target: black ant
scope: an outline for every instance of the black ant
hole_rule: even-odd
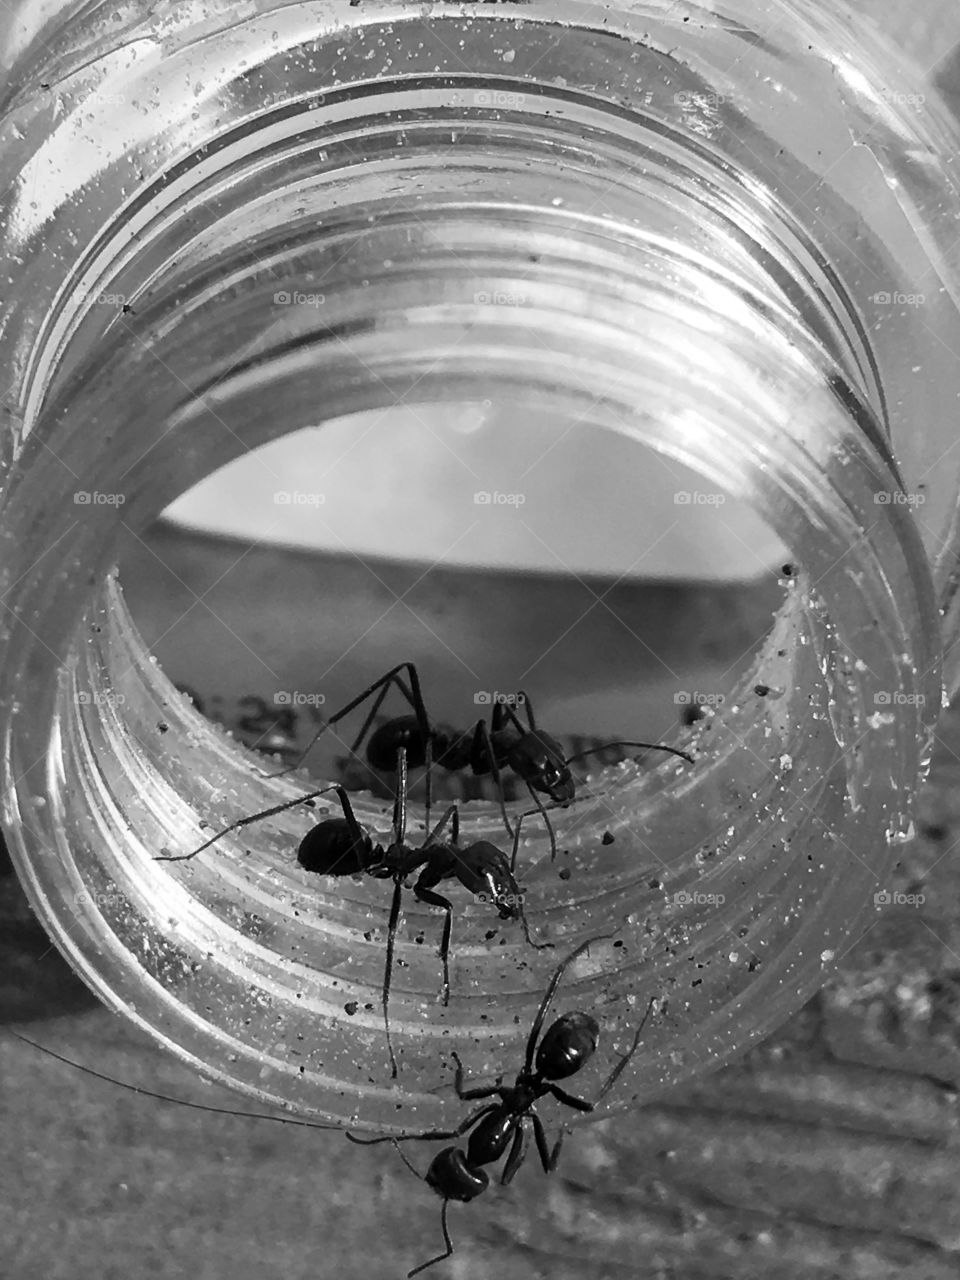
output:
[[[531,1124],[543,1172],[549,1175],[558,1165],[565,1129],[551,1149],[535,1104],[546,1095],[582,1113],[591,1113],[616,1082],[638,1047],[643,1029],[657,998],[652,998],[627,1053],[617,1062],[593,1103],[571,1095],[555,1083],[576,1074],[596,1052],[600,1031],[596,1018],[585,1012],[570,1012],[555,1020],[540,1039],[542,1024],[566,968],[593,943],[615,936],[610,933],[586,940],[567,956],[555,970],[541,1002],[528,1037],[524,1063],[512,1086],[463,1088],[464,1069],[457,1053],[451,1053],[456,1063],[455,1089],[461,1101],[500,1098],[472,1112],[456,1129],[364,1139],[347,1132],[347,1139],[364,1146],[389,1141],[460,1139],[472,1129],[465,1152],[455,1145],[444,1149],[433,1158],[425,1176],[420,1174],[397,1146],[404,1163],[442,1198],[441,1224],[446,1251],[408,1272],[408,1280],[451,1255],[454,1251],[447,1224],[448,1201],[470,1202],[488,1189],[491,1181],[482,1166],[496,1163],[509,1150],[500,1181],[502,1186],[511,1183],[526,1155],[526,1121]]]
[[[415,664],[406,661],[391,669],[327,720],[316,731],[296,762],[271,777],[280,776],[301,766],[311,749],[323,734],[375,693],[375,699],[349,751],[353,755],[367,736],[390,687],[396,686],[415,714],[391,719],[371,733],[366,748],[367,763],[376,771],[391,772],[399,747],[405,747],[410,768],[426,767],[426,810],[428,826],[431,805],[430,772],[434,763],[452,773],[470,768],[474,775],[492,774],[506,831],[512,837],[514,833],[507,816],[501,770],[510,769],[522,779],[545,822],[551,845],[551,861],[556,858],[556,837],[539,793],[545,794],[557,805],[564,807],[574,800],[576,784],[568,765],[584,757],[616,746],[660,750],[694,763],[692,755],[667,745],[642,742],[612,742],[566,757],[558,741],[537,726],[531,699],[521,690],[514,697],[524,708],[528,724],[525,728],[510,701],[498,700],[494,706],[489,726],[482,716],[471,729],[461,731],[444,724],[430,724]],[[406,669],[409,685],[399,675]]]
[[[347,791],[337,784],[238,820],[218,832],[191,853],[183,855],[158,855],[154,861],[184,861],[192,858],[230,832],[302,804],[331,791],[336,792],[344,817],[322,820],[301,839],[296,860],[306,871],[333,876],[369,875],[378,879],[393,879],[394,887],[388,925],[382,1004],[392,1078],[397,1078],[398,1070],[390,1033],[389,1001],[396,935],[404,880],[418,870],[420,874],[412,888],[417,900],[444,909],[445,919],[439,951],[442,965],[442,1003],[449,1004],[449,952],[452,928],[453,904],[434,890],[443,880],[456,879],[476,897],[494,905],[500,918],[520,921],[527,943],[537,949],[553,948],[553,943],[537,943],[531,938],[522,904],[522,894],[514,875],[522,823],[517,823],[511,858],[488,841],[478,841],[462,849],[459,843],[459,807],[452,803],[418,848],[406,844],[408,784],[406,750],[402,745],[397,751],[396,768],[398,783],[394,804],[390,844],[376,844],[357,822]],[[440,838],[449,825],[450,839]]]

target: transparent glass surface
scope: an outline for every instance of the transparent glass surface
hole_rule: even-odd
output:
[[[566,976],[564,1006],[595,1010],[603,1030],[596,1079],[623,1053],[652,994],[662,1003],[605,1107],[625,1106],[717,1064],[778,1025],[816,989],[863,925],[905,838],[941,699],[939,606],[953,615],[958,310],[956,128],[916,68],[831,5],[743,2],[597,9],[567,2],[477,8],[328,5],[66,9],[37,35],[13,40],[0,122],[4,270],[0,352],[7,392],[3,446],[3,787],[7,828],[24,885],[57,944],[103,998],[209,1074],[304,1112],[374,1129],[456,1124],[450,1049],[482,1077],[514,1070],[538,999],[557,961],[587,937],[613,933]],[[529,823],[519,859],[534,950],[515,927],[490,938],[490,912],[458,902],[450,1006],[438,1004],[437,914],[406,895],[390,1009],[400,1077],[389,1079],[380,1003],[389,894],[371,878],[319,882],[297,869],[293,850],[319,811],[293,810],[223,841],[188,864],[155,862],[157,852],[194,849],[205,830],[304,792],[304,780],[264,781],[263,762],[224,737],[173,688],[134,631],[112,570],[120,545],[199,479],[248,449],[303,427],[409,398],[458,405],[492,393],[526,413],[613,433],[693,469],[711,486],[751,506],[792,552],[778,619],[736,694],[684,736],[695,764],[655,756],[595,769],[577,803],[552,815],[563,854],[552,863],[542,827]],[[464,807],[463,837],[504,842],[497,809],[481,802]],[[390,817],[381,798],[357,794],[359,821],[382,840]],[[525,296],[523,309],[477,301],[496,293]]]

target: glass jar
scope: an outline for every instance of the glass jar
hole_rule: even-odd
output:
[[[946,683],[957,685],[955,413],[959,382],[957,127],[922,72],[833,1],[754,0],[590,6],[559,0],[489,6],[389,3],[148,5],[12,6],[0,16],[4,71],[0,143],[4,275],[0,351],[3,374],[3,788],[7,834],[25,887],[57,945],[103,999],[206,1074],[304,1113],[381,1131],[457,1124],[450,1050],[479,1078],[514,1072],[549,973],[585,938],[602,937],[564,976],[563,1007],[593,1010],[602,1027],[597,1082],[627,1048],[651,996],[659,1003],[605,1108],[627,1105],[719,1064],[774,1028],[809,997],[869,923],[905,839]],[[380,1003],[389,894],[377,879],[313,880],[295,864],[295,845],[319,813],[294,809],[225,839],[189,863],[154,860],[197,847],[204,831],[303,793],[302,779],[265,780],[262,766],[195,713],[154,663],[131,622],[113,568],[118,545],[204,475],[248,449],[309,424],[399,401],[472,403],[496,395],[526,413],[611,431],[697,470],[714,486],[751,504],[790,549],[783,609],[737,695],[689,731],[694,766],[667,757],[595,770],[585,800],[552,814],[563,856],[552,863],[542,827],[528,823],[519,861],[534,949],[506,928],[491,946],[489,909],[456,899],[451,1003],[438,1004],[437,912],[406,893],[389,1010],[400,1076],[390,1080]],[[463,810],[464,839],[503,840],[497,807],[474,803]],[[355,797],[359,821],[384,841],[390,817],[372,796]],[[477,300],[496,291],[524,293],[523,314]],[[292,293],[323,298],[323,306],[289,306]]]

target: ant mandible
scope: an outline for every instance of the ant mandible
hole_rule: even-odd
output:
[[[425,1175],[421,1175],[397,1146],[404,1163],[442,1198],[441,1222],[445,1251],[408,1272],[408,1280],[454,1253],[447,1223],[448,1201],[470,1202],[490,1186],[490,1179],[483,1167],[499,1161],[509,1149],[500,1182],[507,1186],[518,1172],[526,1153],[526,1122],[530,1122],[543,1171],[549,1175],[558,1165],[565,1129],[551,1149],[542,1123],[535,1104],[546,1095],[582,1113],[591,1112],[611,1089],[639,1046],[640,1037],[657,997],[651,998],[629,1050],[614,1066],[593,1103],[570,1094],[555,1083],[574,1075],[588,1062],[597,1049],[600,1031],[596,1018],[585,1012],[566,1013],[551,1024],[541,1039],[540,1030],[566,968],[592,944],[615,936],[610,934],[589,938],[570,953],[553,973],[528,1036],[524,1064],[512,1085],[464,1089],[464,1070],[458,1054],[451,1053],[456,1063],[455,1090],[462,1101],[499,1098],[472,1112],[456,1129],[365,1139],[347,1132],[347,1138],[357,1144],[461,1138],[472,1129],[465,1151],[456,1146],[447,1147],[434,1157]]]
[[[642,742],[612,742],[566,757],[559,742],[537,726],[531,698],[520,690],[515,700],[523,705],[528,723],[525,728],[510,702],[496,701],[489,725],[482,716],[472,728],[460,731],[445,724],[431,724],[423,698],[417,669],[412,662],[401,663],[391,669],[327,720],[317,730],[295,763],[269,777],[277,777],[300,767],[321,736],[375,693],[376,697],[349,751],[354,754],[369,733],[366,752],[368,765],[381,772],[391,771],[399,746],[406,747],[408,765],[414,769],[426,765],[426,810],[428,826],[431,806],[430,770],[435,763],[451,773],[471,769],[474,775],[491,774],[496,789],[504,827],[509,836],[515,834],[507,817],[501,770],[510,769],[522,779],[543,819],[550,839],[552,861],[557,855],[556,837],[539,793],[547,795],[555,804],[564,807],[574,800],[576,785],[569,766],[575,761],[615,746],[660,750],[693,763],[692,755],[667,745]],[[390,688],[396,687],[414,711],[412,716],[394,717],[369,734],[374,720]],[[402,671],[407,671],[409,685],[401,678]]]
[[[238,820],[219,831],[191,853],[183,855],[158,855],[154,861],[183,861],[191,859],[230,832],[302,804],[330,791],[336,792],[344,817],[323,820],[311,829],[298,845],[297,861],[306,871],[339,877],[366,874],[378,879],[393,879],[394,887],[388,925],[382,1005],[392,1079],[397,1077],[398,1069],[390,1032],[389,1002],[396,936],[404,881],[417,870],[421,873],[412,888],[416,899],[446,912],[439,953],[442,965],[442,1003],[450,1003],[449,954],[452,927],[453,903],[434,889],[444,880],[457,879],[471,894],[494,905],[500,918],[520,921],[526,942],[536,949],[552,948],[554,944],[533,942],[522,906],[522,894],[514,875],[523,818],[517,823],[511,859],[489,841],[478,841],[462,849],[459,843],[459,806],[452,803],[418,848],[406,843],[408,774],[405,746],[397,750],[396,768],[398,783],[394,804],[390,844],[376,844],[357,822],[347,791],[336,784]],[[450,839],[441,838],[449,825]]]

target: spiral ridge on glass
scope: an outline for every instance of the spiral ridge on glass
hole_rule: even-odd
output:
[[[660,1009],[605,1107],[623,1106],[718,1064],[780,1023],[814,991],[868,918],[909,826],[941,698],[939,618],[955,556],[956,482],[940,461],[949,449],[960,329],[947,245],[960,197],[942,156],[953,126],[937,102],[908,106],[916,76],[864,32],[857,65],[843,53],[827,6],[733,2],[680,25],[674,4],[605,9],[605,25],[576,3],[538,3],[473,12],[442,6],[264,5],[241,19],[204,22],[203,5],[181,5],[165,25],[129,8],[122,31],[82,12],[20,54],[2,96],[3,249],[13,275],[1,309],[0,360],[8,385],[2,502],[3,788],[7,829],[27,892],[58,945],[101,997],[210,1075],[301,1112],[379,1130],[456,1124],[451,1049],[480,1077],[515,1071],[536,1005],[557,961],[587,937],[611,933],[566,974],[560,1000],[599,1018],[598,1082],[627,1046],[652,994]],[[531,950],[518,929],[488,945],[489,911],[457,901],[450,1006],[439,1004],[438,914],[405,895],[390,1010],[400,1077],[390,1080],[380,1002],[389,893],[373,878],[317,882],[295,865],[297,840],[335,801],[246,828],[182,865],[154,861],[159,851],[189,851],[214,827],[299,794],[303,780],[264,781],[257,761],[200,718],[149,659],[111,571],[123,530],[139,531],[192,483],[245,450],[316,421],[336,417],[417,394],[440,402],[482,397],[493,382],[519,406],[549,407],[678,458],[755,507],[791,548],[798,571],[763,649],[735,697],[689,733],[694,766],[669,758],[596,771],[581,801],[552,817],[575,874],[560,881],[536,823],[519,854],[530,932],[554,950]],[[498,810],[480,803],[464,810],[464,837],[503,842]],[[390,813],[362,794],[354,800],[360,824],[383,841]],[[523,317],[477,303],[478,292],[521,287]],[[324,293],[323,314],[275,301],[291,288]],[[916,295],[922,278],[929,307],[869,301]],[[923,517],[902,500],[923,485]]]

